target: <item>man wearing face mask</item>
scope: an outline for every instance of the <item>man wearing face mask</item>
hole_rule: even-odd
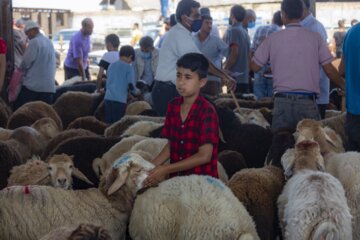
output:
[[[165,116],[167,109],[168,102],[179,95],[176,89],[175,83],[176,79],[176,61],[185,54],[193,52],[200,53],[193,40],[191,32],[195,32],[199,31],[202,25],[202,22],[199,10],[200,4],[193,0],[183,0],[178,3],[176,11],[177,24],[171,28],[166,37],[160,50],[159,59],[159,63],[156,72],[155,82],[152,91],[152,98],[155,110],[159,113],[160,116]],[[229,89],[235,89],[235,81],[226,73],[216,67],[209,61],[210,66],[209,71],[211,74],[221,78],[223,83],[226,84]]]
[[[256,16],[255,12],[251,9],[247,9],[246,12],[244,20],[242,22],[243,28],[247,31],[249,30],[247,29],[251,29],[255,27],[256,17]]]
[[[153,84],[154,78],[159,59],[159,51],[155,48],[154,47],[154,42],[152,38],[148,36],[147,36],[140,38],[140,49],[135,50],[135,62],[134,66],[135,70],[135,79],[137,83],[140,80],[144,81],[150,88]]]
[[[223,40],[229,47],[228,53],[225,65],[225,69],[238,74],[236,78],[237,92],[242,93],[249,93],[249,62],[250,40],[248,35],[244,28],[243,29],[242,23],[245,17],[245,10],[242,6],[238,5],[234,5],[230,11],[230,17],[231,25],[225,34]]]

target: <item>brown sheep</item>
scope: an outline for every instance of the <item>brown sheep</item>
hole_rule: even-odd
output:
[[[46,117],[47,118],[42,118],[38,120],[30,126],[32,127],[38,131],[44,138],[47,142],[49,141],[57,135],[61,130],[53,119]]]
[[[104,135],[104,133],[105,129],[109,126],[107,124],[98,120],[93,116],[85,116],[87,117],[82,117],[78,118],[73,121],[68,125],[67,129],[79,129],[77,128],[85,129],[100,135]]]
[[[61,132],[52,139],[47,145],[42,156],[43,159],[46,159],[50,153],[51,152],[59,145],[69,139],[75,137],[95,136],[96,136],[96,134],[88,130],[82,129],[69,129],[71,130],[66,130],[62,132]]]
[[[112,239],[107,230],[102,227],[93,225],[91,224],[84,223],[75,228],[73,227],[63,227],[56,229],[52,231],[48,234],[40,239],[41,240],[87,240],[85,239],[91,240],[89,239],[96,240],[112,240]]]
[[[41,101],[33,101],[35,102],[30,102],[23,105],[14,112],[10,117],[8,121],[7,128],[10,129],[15,129],[22,126],[31,126],[35,121],[40,119],[46,117],[52,118],[56,123],[58,127],[62,130],[63,126],[58,114],[55,111],[51,106]]]
[[[135,102],[128,104],[126,108],[125,115],[138,115],[145,110],[152,109],[151,105],[148,102],[144,101],[135,101]]]
[[[235,151],[229,150],[225,150],[221,152],[220,152],[218,156],[218,161],[221,163],[227,174],[229,179],[237,172],[243,169],[247,168],[246,162],[242,154]]]
[[[64,128],[66,128],[71,122],[80,117],[95,115],[93,114],[103,98],[104,94],[93,94],[81,92],[66,92],[59,97],[53,105],[53,107],[58,114],[61,118]]]
[[[8,105],[0,98],[0,127],[2,128],[6,128],[8,120],[12,112]]]
[[[4,142],[0,140],[0,189],[2,189],[7,186],[7,180],[10,175],[10,171],[13,167],[21,164],[22,160],[20,155],[15,149]]]

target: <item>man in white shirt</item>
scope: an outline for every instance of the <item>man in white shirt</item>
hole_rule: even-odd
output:
[[[152,92],[152,98],[155,110],[159,113],[160,116],[165,116],[168,102],[178,95],[175,84],[176,78],[176,63],[179,58],[185,54],[193,52],[200,53],[193,40],[191,32],[195,32],[199,31],[202,25],[202,22],[199,10],[200,6],[198,2],[191,0],[186,1],[180,1],[177,7],[176,12],[177,24],[169,31],[160,51],[159,59],[159,63],[156,71],[155,82]],[[216,67],[209,61],[210,65],[209,72],[213,75],[220,77],[222,79],[223,83],[227,85],[229,89],[235,89],[235,81],[226,73]]]

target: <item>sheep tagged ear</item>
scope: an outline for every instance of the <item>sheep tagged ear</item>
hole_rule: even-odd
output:
[[[91,185],[93,185],[95,184],[91,182],[78,168],[74,168],[72,174],[72,176],[74,176],[79,179]]]
[[[122,166],[118,169],[119,171],[119,173],[117,177],[113,183],[112,183],[107,192],[107,193],[109,196],[111,195],[121,188],[125,183],[127,179],[129,174],[129,170],[130,166],[129,165],[127,166]]]

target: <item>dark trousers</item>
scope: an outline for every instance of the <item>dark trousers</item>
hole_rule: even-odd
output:
[[[345,132],[348,137],[348,145],[346,148],[347,151],[360,151],[360,115],[350,114],[352,113],[347,113],[345,125]]]
[[[174,98],[179,96],[179,94],[176,89],[176,86],[172,83],[170,81],[166,82],[159,81],[155,81],[154,86],[152,90],[152,99],[154,107],[154,109],[158,112],[159,116],[165,116],[167,111],[167,106],[169,102],[170,101]]]
[[[236,91],[234,92],[239,93],[249,93],[249,84],[247,83],[238,83],[236,84],[237,88],[236,86]]]
[[[104,100],[105,108],[105,119],[106,123],[111,124],[119,120],[124,116],[126,108],[126,104],[124,103],[118,102],[116,101]]]
[[[324,119],[325,117],[325,115],[327,107],[328,104],[317,104],[318,106],[319,111],[321,119]]]
[[[51,105],[53,102],[54,93],[42,92],[38,92],[32,91],[27,88],[24,86],[22,86],[21,90],[17,99],[15,102],[14,106],[14,110],[18,109],[20,107],[26,103],[34,101],[42,101]]]
[[[76,76],[80,76],[79,71],[78,69],[71,68],[64,65],[65,79],[66,80],[70,79]],[[90,78],[89,68],[87,67],[85,70],[85,75],[88,80],[92,80]]]

